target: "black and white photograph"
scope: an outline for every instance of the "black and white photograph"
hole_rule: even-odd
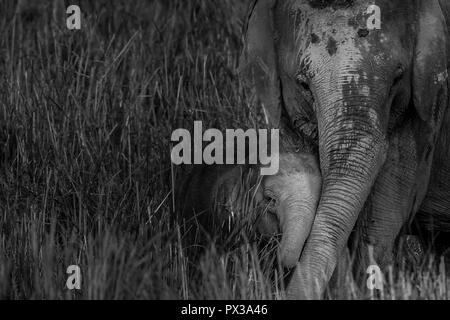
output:
[[[0,300],[176,300],[163,306],[177,318],[275,317],[283,300],[366,300],[450,300],[450,0],[0,0]]]

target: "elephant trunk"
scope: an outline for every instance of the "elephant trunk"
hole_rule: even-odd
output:
[[[306,154],[289,154],[281,156],[280,165],[279,180],[281,184],[278,188],[286,191],[281,193],[279,201],[280,207],[278,208],[280,224],[282,235],[281,243],[279,247],[279,255],[282,265],[287,268],[292,268],[296,266],[306,240],[310,233],[319,200],[321,188],[321,181],[320,170],[318,166],[318,159],[314,156]]]
[[[333,272],[340,255],[356,222],[359,213],[362,209],[377,175],[385,159],[387,143],[376,112],[376,104],[367,97],[355,96],[352,98],[331,100],[320,103],[321,108],[318,114],[320,159],[323,178],[323,188],[314,223],[309,238],[288,289],[288,298],[319,298],[324,291],[325,287]]]
[[[320,190],[313,192],[303,190],[299,193],[303,195],[301,200],[298,199],[298,195],[292,195],[291,199],[285,200],[285,208],[283,208],[285,214],[281,222],[282,233],[283,235],[281,242],[279,255],[283,266],[287,268],[292,268],[296,266],[299,260],[303,247],[310,232],[312,226],[320,192]]]

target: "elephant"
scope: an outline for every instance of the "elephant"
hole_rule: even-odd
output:
[[[418,212],[438,211],[433,214],[443,219],[450,206],[449,202],[439,204],[435,197],[450,199],[448,180],[450,154],[448,140],[448,125],[450,46],[450,0],[376,0],[376,7],[373,0],[258,0],[252,2],[244,29],[244,46],[241,57],[239,71],[243,82],[263,108],[268,126],[274,128],[292,127],[298,134],[311,138],[318,147],[322,186],[319,202],[310,234],[303,248],[287,290],[288,298],[315,299],[321,298],[345,246],[349,243],[357,259],[356,264],[360,274],[370,263],[369,248],[373,249],[373,259],[382,268],[394,261],[394,246],[401,231],[409,225]]]
[[[266,239],[281,234],[281,241],[278,248],[278,255],[281,267],[293,268],[299,259],[301,250],[311,228],[321,189],[321,178],[317,156],[309,149],[298,144],[289,148],[280,149],[279,158],[279,169],[277,174],[273,175],[260,176],[259,165],[195,165],[176,191],[176,204],[179,224],[185,227],[188,245],[195,243],[203,247],[213,240],[217,240],[219,245],[223,243],[236,226],[233,219],[245,218],[238,215],[249,212],[257,212],[255,233]],[[283,144],[289,140],[285,138]]]

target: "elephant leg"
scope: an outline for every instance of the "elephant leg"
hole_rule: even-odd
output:
[[[356,248],[355,271],[358,279],[365,274],[368,265],[376,264],[382,269],[394,263],[394,248],[397,238],[405,224],[411,221],[426,193],[430,171],[427,165],[419,165],[419,163],[429,163],[419,158],[417,146],[414,142],[415,135],[413,126],[407,126],[403,130],[392,136],[386,161],[373,187],[371,195],[366,203],[355,230],[353,246]],[[431,158],[432,150],[426,156]],[[369,250],[371,245],[373,251]]]

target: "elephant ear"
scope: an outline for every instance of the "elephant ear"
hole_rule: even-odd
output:
[[[413,101],[420,118],[428,124],[431,128],[436,127],[447,102],[445,97],[448,93],[448,70],[450,58],[449,51],[449,34],[446,19],[440,4],[438,0],[421,0],[419,3],[418,31],[414,56],[413,77]],[[449,10],[449,0],[439,0],[447,6],[445,10]]]
[[[278,127],[280,122],[281,112],[281,97],[280,82],[277,67],[277,57],[275,49],[275,38],[273,12],[276,0],[257,0],[251,5],[246,32],[244,29],[244,46],[240,61],[239,72],[240,76],[249,87],[256,90],[256,97],[258,102],[262,104],[265,114],[267,123],[273,127]]]
[[[440,5],[443,13],[446,20],[448,31],[450,31],[450,1],[448,0],[439,0]]]

